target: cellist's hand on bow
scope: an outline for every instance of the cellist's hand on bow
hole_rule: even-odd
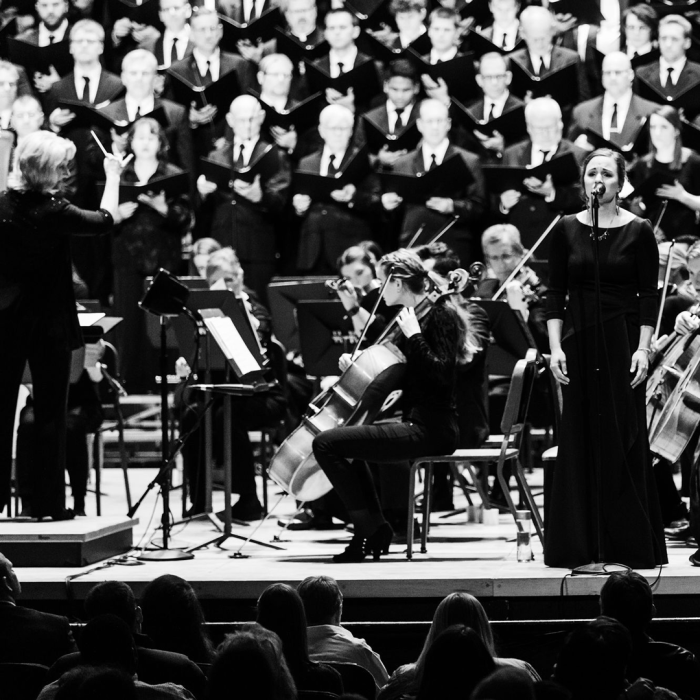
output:
[[[633,353],[630,371],[635,373],[630,386],[634,389],[646,379],[649,364],[649,356],[647,352],[640,350],[638,350]]]
[[[397,322],[406,338],[409,338],[416,334],[421,333],[421,329],[413,307],[406,307],[397,315]]]
[[[352,365],[352,357],[349,353],[345,353],[340,356],[339,361],[339,367],[342,373]]]

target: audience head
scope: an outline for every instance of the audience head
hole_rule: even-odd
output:
[[[50,31],[58,29],[68,13],[69,5],[67,0],[37,0],[35,4],[35,8],[38,16],[48,30]]]
[[[325,625],[339,625],[342,615],[343,595],[335,579],[328,576],[312,576],[305,579],[296,587],[303,603],[308,626]],[[351,248],[345,251],[344,256],[350,251],[362,249]]]
[[[127,153],[133,153],[136,160],[150,160],[167,161],[167,155],[169,146],[165,131],[158,121],[149,117],[142,117],[131,127],[127,135]]]
[[[131,631],[125,621],[112,614],[104,614],[91,619],[85,626],[80,637],[81,662],[90,666],[106,666],[119,669],[133,675],[137,670],[137,661],[136,650]]]
[[[105,34],[104,29],[98,22],[90,19],[81,19],[72,26],[69,37],[70,41],[69,46],[70,52],[77,64],[94,65],[100,60],[100,56],[103,54]]]
[[[358,246],[352,246],[344,251],[338,259],[337,263],[337,267],[341,276],[347,279],[355,287],[367,291],[376,279],[376,269],[375,267],[376,259],[362,247]],[[329,577],[318,577],[318,579],[328,579],[337,588],[335,581]],[[339,588],[338,592],[342,603],[342,595]],[[304,599],[304,595],[301,592],[301,587],[297,588]],[[320,624],[310,622],[308,624]],[[312,579],[306,579],[307,582]]]
[[[593,698],[600,700],[615,700],[626,687],[625,672],[632,648],[630,634],[622,624],[608,617],[600,617],[577,628],[569,635],[560,651],[552,679],[571,691],[573,700],[589,700]]]
[[[678,111],[669,105],[661,105],[649,116],[649,130],[651,145],[651,156],[655,158],[659,151],[668,153],[670,150],[674,156],[670,168],[676,170],[681,168],[682,149],[681,120]]]
[[[262,124],[265,118],[265,112],[256,98],[251,95],[240,95],[232,101],[229,111],[226,116],[227,123],[233,131],[234,136],[244,141],[258,138]]]
[[[19,140],[30,134],[41,130],[44,120],[44,113],[39,100],[30,95],[24,95],[17,98],[12,106],[11,125],[14,129]]]
[[[298,592],[288,584],[276,583],[267,587],[259,598],[257,604],[257,622],[267,629],[276,633],[282,641],[285,659],[294,677],[309,663],[307,632],[307,626],[303,602]]]
[[[422,30],[427,14],[427,5],[426,0],[392,0],[389,8],[395,19],[396,24],[400,34],[411,36],[418,35]]]
[[[154,54],[144,49],[137,49],[126,54],[122,62],[121,78],[128,96],[139,102],[153,95],[157,74],[157,60]]]
[[[17,576],[14,570],[12,562],[2,554],[0,554],[0,600],[9,600],[14,601],[21,593],[21,585]]]
[[[434,639],[426,655],[417,700],[453,700],[468,698],[479,682],[495,670],[495,663],[491,654],[479,635],[472,629],[461,623],[450,626]]]
[[[194,46],[205,55],[211,55],[219,45],[223,35],[223,27],[216,11],[206,7],[198,7],[192,14],[189,21],[190,27],[190,38]]]
[[[438,7],[430,13],[428,25],[428,36],[431,42],[433,49],[439,53],[443,53],[448,51],[459,44],[461,32],[458,13],[453,10],[442,7]]]
[[[145,586],[141,601],[143,616],[143,632],[151,638],[158,648],[184,654],[196,662],[208,662],[211,656],[211,644],[206,633],[204,616],[195,592],[187,581],[175,575],[166,574],[155,579]]]
[[[285,54],[275,53],[263,57],[259,64],[259,70],[257,74],[257,78],[260,85],[262,95],[268,95],[276,97],[287,97],[290,91],[293,73],[293,63]]]
[[[19,73],[17,67],[8,61],[0,59],[0,113],[10,109],[17,97],[17,91],[19,80]]]
[[[384,290],[384,301],[389,305],[395,305],[400,303],[400,297],[404,294],[422,295],[426,291],[428,284],[428,273],[421,260],[414,252],[407,249],[400,249],[382,257],[379,261],[377,270],[378,276],[382,283],[391,275],[391,279]]]
[[[83,666],[79,666],[65,673],[59,680],[59,686],[55,695],[55,700],[136,700],[136,690],[133,676],[126,671],[116,668]]]
[[[535,148],[546,150],[550,150],[556,147],[562,139],[563,127],[562,113],[559,104],[551,96],[532,99],[525,107],[525,117],[528,134]],[[542,9],[535,7],[530,7],[529,9]]]
[[[424,143],[429,147],[436,147],[444,141],[448,136],[451,126],[451,120],[449,116],[449,109],[441,102],[435,99],[426,99],[421,102],[417,123],[417,127],[423,138]]]
[[[329,10],[325,16],[325,24],[324,37],[331,49],[338,51],[342,51],[347,49],[354,44],[355,40],[359,37],[360,31],[359,22],[356,16],[348,8],[341,7]]]
[[[521,6],[519,0],[489,0],[489,8],[493,17],[495,25],[506,27],[510,26],[517,19]]]
[[[415,101],[420,91],[420,84],[418,75],[410,62],[404,59],[398,59],[390,63],[388,72],[383,84],[383,92],[396,108],[403,109]]]
[[[186,25],[192,14],[192,7],[189,0],[159,0],[159,17],[165,28],[175,33],[179,33]]]
[[[217,649],[215,658],[208,676],[208,700],[229,700],[233,695],[250,700],[293,700],[296,696],[296,688],[281,651],[281,643],[277,635],[266,630],[254,631],[250,625],[248,630],[229,635]]]
[[[490,52],[483,55],[478,63],[478,69],[476,77],[476,81],[479,86],[487,97],[491,99],[498,99],[507,91],[512,79],[512,74],[508,66],[508,60],[502,55],[497,52]]]
[[[221,244],[213,238],[209,237],[205,237],[194,241],[192,247],[191,256],[192,264],[200,277],[206,277],[207,265],[210,254],[222,248]]]
[[[497,224],[487,228],[482,234],[481,243],[485,262],[491,269],[498,280],[504,281],[513,270],[524,254],[524,248],[522,244],[519,230],[513,224]]]
[[[607,94],[612,98],[618,98],[626,94],[631,91],[635,76],[630,60],[626,54],[622,52],[613,52],[606,55],[602,64],[602,85]]]
[[[534,682],[528,673],[521,668],[505,667],[497,669],[478,684],[471,695],[471,700],[535,700]]]
[[[520,30],[529,52],[537,56],[548,55],[551,50],[556,30],[556,23],[553,15],[547,8],[532,5],[525,8],[520,15]]]
[[[618,620],[633,636],[643,634],[651,622],[654,612],[653,596],[651,588],[646,578],[632,570],[623,572],[615,572],[609,576],[601,591],[600,597],[601,615]]]
[[[206,263],[206,277],[208,285],[212,288],[215,284],[218,288],[227,289],[234,292],[238,296],[243,291],[244,277],[244,272],[239,260],[234,250],[230,247],[225,247],[214,251],[210,254]]]
[[[656,10],[650,5],[644,3],[640,3],[627,8],[622,15],[622,24],[621,28],[625,46],[635,49],[641,49],[646,47],[657,39],[658,18]]]
[[[76,153],[76,147],[71,141],[62,138],[49,131],[38,131],[28,135],[19,142],[15,151],[15,170],[18,177],[18,183],[16,189],[48,193],[57,191],[68,176]]]
[[[139,632],[142,620],[142,613],[130,586],[121,581],[104,581],[92,587],[85,598],[84,609],[88,620],[104,615],[113,615],[124,621],[132,632]]]
[[[674,63],[682,59],[691,45],[692,25],[684,16],[674,14],[664,16],[659,22],[658,29],[658,36],[659,50],[663,58],[670,63]]]
[[[318,130],[326,146],[332,153],[337,155],[347,150],[353,132],[354,118],[353,113],[347,108],[341,105],[336,104],[325,107],[320,113]]]
[[[318,11],[315,0],[282,0],[280,5],[290,30],[296,36],[301,36],[306,37],[314,31],[316,27]]]

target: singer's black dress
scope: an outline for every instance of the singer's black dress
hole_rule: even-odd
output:
[[[644,384],[631,389],[630,358],[638,346],[640,326],[656,324],[658,251],[650,223],[637,217],[625,225],[610,228],[607,237],[599,242],[602,324],[599,339],[600,380],[598,393],[595,377],[595,347],[594,245],[589,228],[572,215],[564,217],[551,232],[547,319],[563,319],[562,348],[566,356],[570,384],[563,387],[563,408],[558,451],[545,530],[545,563],[549,566],[571,568],[597,561],[622,563],[635,568],[651,568],[667,561],[662,521],[651,463],[646,424]],[[601,489],[596,488],[594,452],[598,406],[601,414]],[[603,551],[598,551],[597,491],[600,495]]]

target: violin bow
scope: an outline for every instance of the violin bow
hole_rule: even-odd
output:
[[[669,199],[663,199],[661,210],[653,228],[653,232],[655,236],[656,236],[659,229],[660,225],[669,203]]]
[[[506,289],[508,284],[515,279],[525,265],[556,224],[562,218],[562,214],[558,214],[549,225],[530,249],[523,256],[512,272],[494,294],[491,300],[497,300],[503,293]]]
[[[653,337],[655,340],[658,336],[662,319],[663,310],[667,294],[671,271],[671,266],[673,250],[675,245],[675,239],[672,239],[670,244],[666,266],[664,275],[662,295],[660,301],[658,314]],[[669,200],[664,200],[666,204]]]
[[[445,233],[456,224],[460,217],[456,216],[441,229],[426,245],[430,246],[437,242],[440,238],[444,236]]]
[[[381,287],[376,301],[375,302],[369,317],[364,326],[351,357],[351,362],[355,360],[366,335],[368,329],[374,318],[379,305],[383,297],[383,293],[388,283],[391,279],[393,275],[393,265]]]

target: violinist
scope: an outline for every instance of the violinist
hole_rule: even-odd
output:
[[[394,534],[382,511],[367,460],[383,465],[431,454],[451,454],[457,446],[459,433],[455,405],[456,363],[466,355],[466,326],[457,312],[441,300],[418,319],[415,307],[424,308],[429,286],[428,272],[415,253],[402,249],[381,258],[377,272],[384,286],[383,297],[387,305],[404,307],[397,316],[397,323],[403,335],[397,346],[406,359],[406,371],[403,386],[404,422],[334,428],[318,434],[313,441],[313,452],[319,465],[331,482],[346,507],[354,528],[354,535],[347,549],[332,558],[336,562],[360,562],[370,553],[375,559],[388,552]],[[351,356],[345,354],[340,359],[340,368],[344,373],[352,364]]]
[[[496,224],[483,231],[481,242],[487,269],[486,276],[476,289],[475,296],[489,300],[506,281],[525,254],[518,229],[513,224]],[[531,332],[539,351],[543,353],[549,353],[549,347],[543,300],[545,289],[536,273],[529,266],[524,266],[516,278],[509,283],[505,291],[505,298],[512,309],[520,311]]]

